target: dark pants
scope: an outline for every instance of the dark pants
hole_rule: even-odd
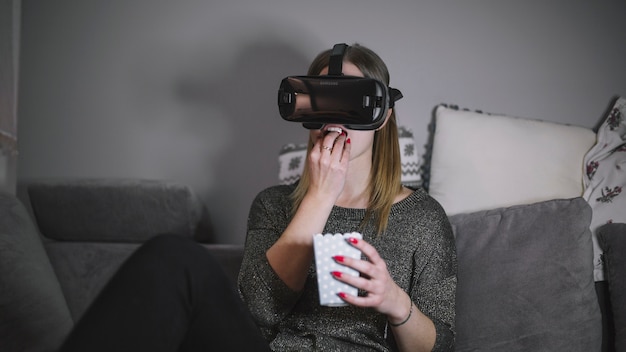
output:
[[[122,266],[78,323],[62,347],[60,351],[108,351],[148,351],[152,352],[165,351],[268,351],[268,347],[243,304],[219,265],[207,250],[190,240],[175,236],[158,236],[141,246]]]

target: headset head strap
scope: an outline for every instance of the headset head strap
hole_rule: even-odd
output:
[[[342,70],[343,57],[344,57],[346,49],[348,48],[348,45],[344,43],[335,44],[331,52],[329,62],[329,70],[328,75],[335,76],[339,76],[343,75]]]

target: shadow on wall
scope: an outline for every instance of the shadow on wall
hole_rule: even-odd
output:
[[[212,78],[192,77],[179,82],[176,93],[184,104],[197,104],[219,109],[227,121],[222,121],[219,125],[227,125],[232,129],[231,138],[220,148],[222,152],[212,160],[206,160],[208,164],[206,168],[214,175],[213,184],[209,186],[207,194],[199,194],[209,209],[216,233],[217,241],[221,243],[244,243],[248,210],[255,195],[264,188],[278,183],[278,152],[285,143],[306,141],[307,133],[299,124],[288,123],[279,117],[277,105],[277,91],[281,79],[288,75],[305,74],[312,58],[306,57],[292,46],[285,43],[257,42],[244,46],[230,66],[229,70],[217,75],[212,72]]]

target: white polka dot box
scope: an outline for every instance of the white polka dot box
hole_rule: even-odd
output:
[[[360,274],[355,270],[339,264],[332,257],[339,255],[358,259],[361,255],[361,251],[349,244],[346,240],[351,237],[362,239],[362,234],[355,232],[342,234],[318,234],[314,235],[314,247],[315,261],[320,300],[320,304],[326,306],[344,306],[348,304],[338,297],[338,292],[344,292],[351,295],[358,295],[358,290],[354,287],[341,282],[334,278],[330,272],[337,271],[350,275],[357,276]]]

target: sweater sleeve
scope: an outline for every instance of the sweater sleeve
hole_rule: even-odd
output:
[[[246,303],[255,321],[264,331],[266,338],[270,338],[276,325],[289,313],[300,297],[300,292],[293,291],[279,278],[270,265],[266,256],[266,252],[275,242],[279,237],[290,219],[287,192],[276,192],[276,189],[270,189],[260,193],[253,202],[249,213],[247,234],[243,259],[238,280],[238,286],[241,297]]]
[[[429,243],[426,248],[430,249],[430,253],[416,253],[414,257],[415,267],[423,269],[418,272],[414,272],[412,292],[412,297],[422,312],[431,318],[436,328],[436,339],[433,351],[453,351],[455,343],[455,302],[457,278],[456,279],[457,265],[455,244],[450,223],[445,215],[434,216],[431,236],[428,237]]]

